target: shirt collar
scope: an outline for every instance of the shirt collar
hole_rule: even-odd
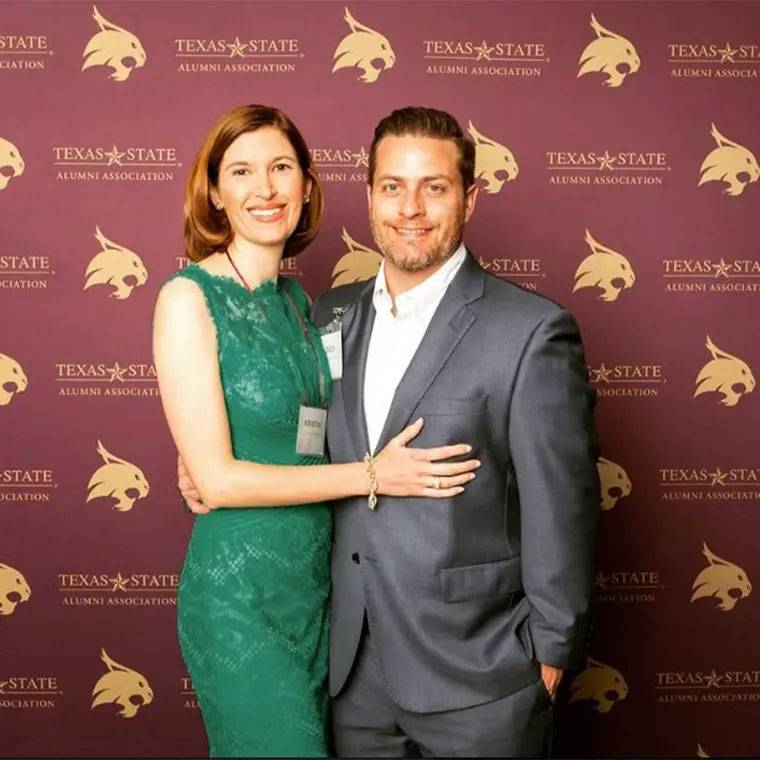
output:
[[[396,299],[397,315],[402,316],[414,311],[417,316],[424,314],[430,306],[436,307],[451,281],[458,271],[466,256],[465,243],[461,243],[453,255],[449,257],[443,265],[421,283],[399,295]],[[373,302],[375,309],[390,312],[392,305],[392,301],[387,289],[385,275],[385,263],[383,260],[374,283]]]

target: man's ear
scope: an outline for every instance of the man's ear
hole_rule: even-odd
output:
[[[478,195],[479,189],[474,183],[465,191],[465,222],[469,221],[470,218],[474,212]]]
[[[372,213],[371,194],[372,190],[371,186],[367,183],[366,189],[366,193],[368,208],[368,215],[371,220],[372,217]]]

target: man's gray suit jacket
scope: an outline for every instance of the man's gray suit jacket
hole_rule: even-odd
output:
[[[593,557],[599,502],[596,437],[593,424],[594,390],[589,386],[579,332],[571,315],[551,301],[486,273],[469,253],[442,300],[413,359],[398,386],[376,452],[419,415],[426,421],[412,447],[429,447],[466,442],[483,464],[463,494],[450,499],[380,497],[375,512],[368,509],[366,496],[341,500],[334,504],[333,590],[330,659],[330,692],[336,696],[348,679],[362,632],[365,610],[380,672],[394,701],[407,710],[424,713],[463,708],[501,698],[537,680],[540,662],[564,668],[580,667],[584,662],[593,580]],[[335,307],[348,306],[342,320],[343,378],[336,381],[328,417],[328,448],[333,463],[361,460],[369,448],[363,405],[364,370],[374,317],[373,280],[328,291],[315,302],[312,315],[317,326],[331,322]]]

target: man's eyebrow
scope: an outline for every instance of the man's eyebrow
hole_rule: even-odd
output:
[[[427,182],[437,180],[445,180],[453,183],[453,179],[449,175],[443,174],[436,174],[434,175],[427,175],[418,179],[423,182]],[[403,182],[407,179],[416,179],[418,178],[406,178],[388,174],[378,176],[377,180],[393,180],[399,182]]]

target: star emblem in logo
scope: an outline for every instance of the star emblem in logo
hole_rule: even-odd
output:
[[[368,167],[368,162],[369,154],[365,150],[364,146],[361,146],[359,152],[355,152],[351,154],[355,161],[355,167],[363,166]]]
[[[602,362],[598,369],[591,369],[591,382],[603,382],[610,383],[610,377],[612,373],[612,369],[608,369]]]
[[[721,58],[720,63],[730,62],[731,63],[735,63],[734,56],[738,51],[737,49],[732,49],[730,43],[727,42],[724,48],[719,48],[717,52],[721,53]]]
[[[490,269],[493,263],[489,261],[485,261],[482,257],[479,257],[479,263],[482,268],[486,270]]]
[[[115,144],[110,152],[105,152],[104,156],[109,158],[107,166],[109,166],[115,163],[121,167],[121,159],[124,157],[125,153],[118,150]]]
[[[721,256],[720,262],[713,264],[712,266],[715,271],[715,278],[722,276],[728,278],[729,268],[730,270],[730,266]]]
[[[611,156],[606,149],[603,156],[597,156],[597,160],[599,161],[599,171],[606,169],[610,170],[610,171],[614,170],[613,164],[617,161],[617,158]]]
[[[230,50],[230,57],[238,56],[241,57],[245,57],[244,52],[247,47],[248,47],[248,43],[241,43],[237,35],[233,43],[226,43],[226,45]]]
[[[473,46],[473,51],[478,53],[476,61],[485,58],[486,60],[490,60],[490,53],[494,50],[494,46],[488,46],[485,40],[478,46]]]
[[[111,590],[116,592],[117,590],[126,592],[127,590],[126,585],[129,579],[123,577],[120,572],[117,575],[117,576],[107,579],[114,584]]]
[[[0,682],[0,695],[4,695],[5,694],[4,687],[10,682],[6,680],[7,681],[4,681]]]
[[[718,676],[716,671],[714,668],[709,674],[705,674],[706,676],[706,683],[705,688],[712,688],[710,687],[720,688],[720,682],[723,680],[724,676]]]
[[[605,575],[602,571],[598,571],[595,580],[595,585],[605,590],[608,586],[608,575]]]
[[[721,471],[720,467],[717,467],[715,471],[706,473],[712,478],[711,486],[717,485],[726,486],[725,479],[729,473]]]
[[[127,370],[127,367],[121,368],[117,361],[112,367],[108,367],[107,370],[110,373],[109,382],[114,382],[116,379],[120,382],[124,382],[124,376]]]

